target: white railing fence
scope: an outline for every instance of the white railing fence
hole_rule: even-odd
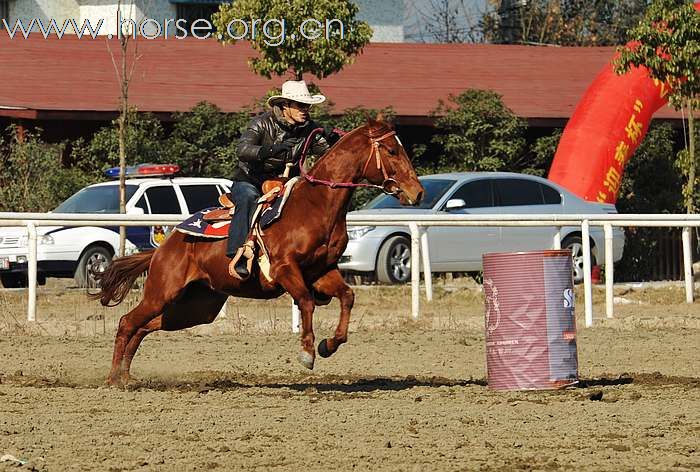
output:
[[[432,276],[429,257],[427,228],[433,226],[553,226],[559,229],[553,239],[552,248],[560,249],[562,227],[576,226],[581,228],[584,262],[584,300],[585,326],[593,326],[590,229],[596,225],[604,229],[605,252],[606,318],[614,317],[613,292],[614,272],[613,261],[613,227],[683,227],[682,239],[686,301],[691,304],[694,300],[694,289],[690,233],[690,227],[700,227],[700,214],[551,214],[459,215],[442,214],[437,215],[348,215],[347,221],[349,226],[369,225],[376,226],[407,226],[411,235],[412,318],[418,319],[420,312],[420,266],[422,261],[427,302],[432,300]],[[183,215],[156,215],[82,214],[31,213],[0,213],[0,227],[23,226],[27,229],[28,290],[27,321],[34,321],[36,317],[37,252],[37,226],[136,226],[169,225],[183,221]],[[298,310],[293,310],[292,330],[298,327]]]

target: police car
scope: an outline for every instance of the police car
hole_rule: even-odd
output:
[[[126,168],[126,214],[131,215],[156,214],[181,214],[183,218],[200,209],[217,205],[219,195],[230,191],[232,183],[229,179],[173,177],[179,170],[178,165],[164,164],[143,164]],[[44,284],[47,277],[73,277],[79,287],[94,285],[93,273],[112,260],[119,247],[119,227],[37,227],[37,276],[39,284]],[[27,232],[25,227],[0,228],[0,280],[5,288],[24,287],[27,283]],[[88,186],[77,192],[54,209],[54,213],[119,213],[119,183],[115,180]],[[158,226],[126,228],[126,253],[155,248],[165,239],[169,228]],[[106,170],[106,175],[111,178],[119,178],[119,167]]]

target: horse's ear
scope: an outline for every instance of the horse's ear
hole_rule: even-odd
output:
[[[367,112],[365,112],[366,121],[369,128],[374,128],[378,126],[377,120],[376,120]]]

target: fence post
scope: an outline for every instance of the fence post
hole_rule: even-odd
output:
[[[412,318],[416,321],[419,317],[420,302],[419,298],[420,270],[420,239],[419,228],[415,222],[411,222],[409,225],[411,236],[411,278],[412,300]]]
[[[613,292],[614,279],[613,246],[613,229],[611,223],[604,224],[605,252],[605,260],[604,264],[605,272],[606,298],[606,318],[613,318],[614,305]]]
[[[686,294],[686,303],[693,303],[694,299],[694,283],[692,271],[692,253],[690,237],[691,229],[690,227],[684,227],[682,233],[683,258],[684,262],[684,274]]]
[[[593,323],[592,306],[592,296],[591,263],[590,230],[589,220],[582,220],[581,229],[582,227],[582,233],[584,285],[584,296],[585,326],[587,327],[591,327]]]
[[[37,234],[34,222],[27,222],[28,244],[28,293],[27,316],[27,322],[34,322],[36,319],[37,280]]]
[[[420,229],[421,255],[423,266],[423,275],[425,284],[426,300],[431,302],[433,298],[432,277],[428,241],[428,236],[427,234],[428,228],[422,226]]]

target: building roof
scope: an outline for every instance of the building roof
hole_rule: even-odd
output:
[[[587,87],[614,53],[614,48],[577,48],[460,44],[370,43],[356,61],[341,72],[323,80],[314,80],[335,105],[334,111],[356,106],[379,108],[391,105],[399,117],[406,119],[426,117],[439,101],[468,88],[491,89],[502,95],[506,105],[520,116],[532,119],[568,119]],[[118,109],[119,86],[109,50],[120,56],[117,40],[64,38],[46,40],[38,35],[12,40],[5,35],[0,36],[0,116],[35,119],[67,118],[74,119],[105,119]],[[139,55],[130,90],[130,103],[141,111],[162,112],[186,111],[202,100],[214,103],[225,111],[237,111],[282,82],[285,78],[264,79],[249,71],[247,59],[256,53],[245,43],[223,46],[215,40],[181,39],[138,40]],[[654,116],[661,118],[678,118],[677,113],[666,106]]]

